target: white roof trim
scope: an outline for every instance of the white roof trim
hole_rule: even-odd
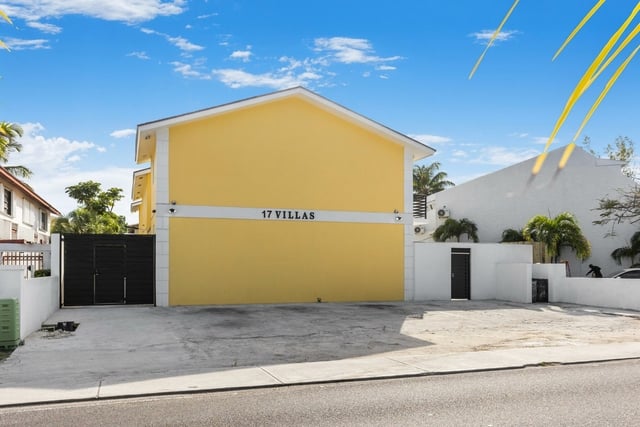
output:
[[[258,105],[293,96],[299,96],[311,101],[327,110],[337,113],[356,123],[361,125],[411,148],[414,155],[414,160],[429,156],[436,151],[432,148],[399,132],[378,123],[302,87],[293,88],[230,103],[206,109],[145,123],[138,125],[138,138],[142,138],[143,134],[153,133],[157,129],[185,123],[252,106]]]

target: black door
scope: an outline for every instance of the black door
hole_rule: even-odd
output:
[[[470,248],[451,248],[451,299],[470,299]]]
[[[96,245],[94,248],[94,304],[120,304],[125,303],[126,291],[126,245]]]

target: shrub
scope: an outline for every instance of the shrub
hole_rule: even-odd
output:
[[[41,270],[36,270],[34,273],[34,277],[44,277],[51,276],[51,270],[49,269],[39,269]]]

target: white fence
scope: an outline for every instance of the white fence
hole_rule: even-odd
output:
[[[34,244],[12,243],[0,243],[0,265],[24,266],[28,267],[28,275],[31,277],[36,270],[51,268],[51,245],[47,244]]]
[[[611,308],[640,310],[640,279],[618,279],[575,277],[566,277],[564,264],[534,264],[533,269],[533,278],[548,279],[550,302],[560,302]]]
[[[481,300],[494,299],[526,303],[532,301],[532,289],[531,285],[532,275],[532,247],[527,245],[454,243],[438,243],[416,242],[414,246],[414,253],[415,261],[414,268],[415,276],[413,301],[428,300],[451,300],[451,248],[470,248],[470,287],[471,299]]]

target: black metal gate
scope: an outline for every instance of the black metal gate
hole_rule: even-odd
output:
[[[470,299],[470,248],[451,248],[451,299]]]
[[[62,234],[61,239],[62,268],[61,281],[62,306],[79,306],[105,304],[154,304],[155,284],[155,235],[104,235],[82,234]]]

